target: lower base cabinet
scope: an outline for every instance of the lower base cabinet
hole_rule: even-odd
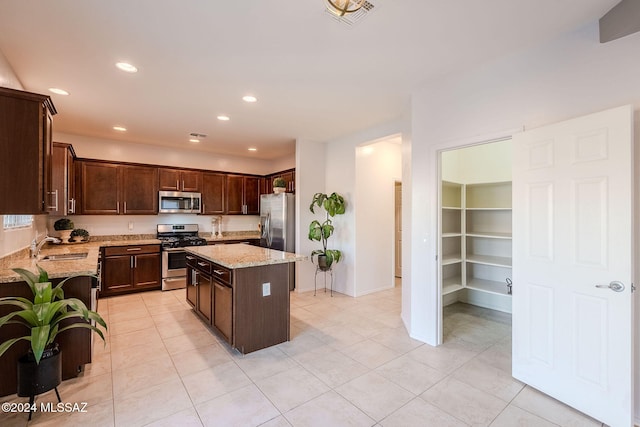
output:
[[[76,378],[84,370],[84,365],[91,362],[91,330],[84,328],[74,328],[62,332],[56,338],[60,348],[62,357],[62,380]],[[22,340],[10,347],[0,358],[0,396],[5,396],[17,393],[17,360],[29,350],[30,342]],[[77,298],[91,308],[91,296],[92,278],[87,276],[79,276],[67,281],[63,286],[65,298]],[[33,295],[28,285],[24,282],[14,282],[0,284],[0,297],[19,296],[32,299]],[[4,342],[9,339],[24,336],[25,329],[23,325],[15,324],[6,324],[0,330],[0,342]],[[75,318],[64,320],[60,327],[66,326],[70,323],[83,322],[84,320]],[[0,306],[0,318],[8,313],[13,309],[8,306]],[[57,285],[62,279],[52,279],[53,286]]]
[[[232,315],[233,299],[233,293],[232,288],[228,285],[215,282],[214,285],[214,325],[225,338],[229,342],[231,342],[232,332],[232,325],[233,319]]]
[[[103,262],[101,297],[155,289],[161,289],[161,260],[160,245],[140,245],[105,247],[102,254]]]

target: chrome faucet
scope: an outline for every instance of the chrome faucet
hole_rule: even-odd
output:
[[[46,236],[38,243],[37,243],[35,237],[33,240],[30,247],[31,255],[33,258],[37,258],[43,246],[46,242],[59,243],[61,242],[61,240],[57,238],[48,236]]]

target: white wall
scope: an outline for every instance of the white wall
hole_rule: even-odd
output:
[[[355,167],[356,175],[355,193],[352,203],[355,213],[356,237],[355,248],[357,248],[355,263],[356,279],[354,286],[354,296],[359,296],[394,287],[394,253],[395,203],[394,194],[396,181],[401,181],[401,144],[382,141],[377,143],[356,147]]]
[[[503,182],[512,180],[512,148],[511,140],[507,140],[465,147],[460,149],[450,150],[442,152],[441,163],[441,174],[443,180],[466,184],[493,182]]]
[[[184,149],[168,147],[160,147],[126,141],[103,139],[56,132],[54,123],[54,141],[72,144],[78,157],[105,160],[191,168],[264,175],[294,167],[295,163],[295,155],[274,161],[231,156],[191,150],[187,147]]]
[[[296,253],[309,256],[312,251],[319,248],[319,243],[308,239],[308,229],[310,222],[320,217],[311,213],[309,207],[314,194],[318,192],[325,193],[325,172],[326,144],[309,141],[296,140],[296,244]],[[310,260],[296,262],[296,292],[302,292],[314,290],[314,281],[315,267]]]
[[[640,86],[637,79],[640,74],[640,32],[603,45],[598,42],[597,23],[593,23],[548,44],[504,59],[486,64],[481,68],[427,83],[413,94],[411,161],[413,173],[412,220],[406,225],[416,237],[412,243],[412,305],[417,299],[421,302],[423,312],[437,312],[439,302],[432,299],[437,293],[435,262],[421,263],[417,260],[435,260],[436,246],[437,172],[435,168],[438,150],[511,135],[514,129],[535,127],[625,104],[633,104],[637,110],[640,106]],[[416,336],[425,336],[431,344],[437,342],[432,316],[413,316],[411,327]],[[636,414],[640,420],[640,378],[636,376]],[[640,327],[637,335],[640,340]]]

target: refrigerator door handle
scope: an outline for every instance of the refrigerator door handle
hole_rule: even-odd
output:
[[[272,245],[271,224],[270,225],[271,220],[271,212],[267,212],[267,217],[265,222],[266,226],[266,234],[267,232],[266,238],[267,244],[270,249]]]

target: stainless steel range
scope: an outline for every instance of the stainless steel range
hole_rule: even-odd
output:
[[[183,247],[192,246],[200,246],[208,244],[205,238],[198,237],[198,224],[157,224],[157,238],[161,240],[162,254],[162,291],[182,288],[186,288],[186,253]]]

